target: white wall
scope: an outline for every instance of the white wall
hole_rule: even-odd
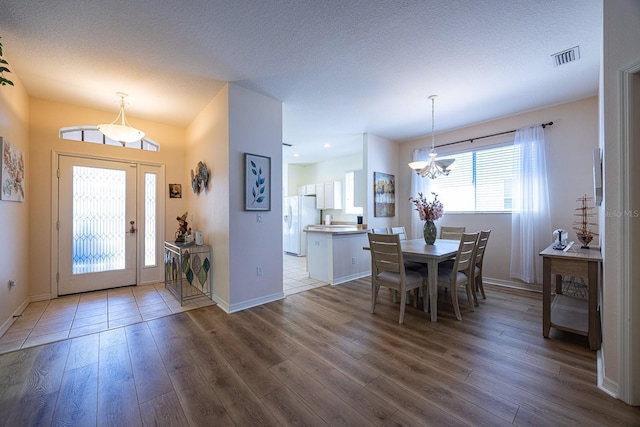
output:
[[[229,224],[230,256],[230,311],[239,310],[283,297],[282,246],[282,102],[243,88],[234,84],[229,84],[229,200],[230,220]],[[258,212],[262,216],[262,223],[257,222],[258,213],[254,211],[244,211],[244,156],[246,152],[271,158],[271,210]],[[257,265],[263,266],[263,276],[256,276]]]
[[[0,224],[2,224],[2,256],[0,256],[0,337],[12,323],[12,316],[21,312],[28,302],[29,288],[29,268],[34,266],[30,261],[28,254],[29,240],[29,215],[32,196],[31,189],[38,185],[38,181],[34,180],[33,169],[30,158],[29,129],[29,98],[20,81],[14,73],[9,76],[16,86],[6,86],[0,87],[0,136],[22,151],[25,159],[25,171],[27,175],[25,179],[25,198],[24,202],[0,201]],[[8,285],[8,280],[15,280],[17,285],[11,289]]]
[[[601,105],[600,116],[603,123],[600,145],[604,147],[604,264],[603,303],[603,345],[600,355],[602,368],[599,372],[599,384],[609,393],[629,403],[640,405],[640,294],[639,290],[640,270],[638,263],[640,248],[640,219],[617,215],[640,209],[640,203],[635,196],[640,177],[637,165],[640,161],[640,154],[637,149],[638,139],[634,140],[627,149],[622,143],[624,133],[629,129],[623,127],[622,110],[621,70],[640,63],[640,3],[636,0],[603,1],[603,52],[601,86]],[[634,165],[628,170],[625,165]]]
[[[203,232],[204,242],[213,245],[213,298],[226,312],[233,312],[284,297],[282,287],[282,103],[229,82],[187,128],[188,145],[187,162],[190,168],[194,168],[198,161],[203,161],[211,168],[210,189],[202,194],[189,196],[189,207],[194,214],[196,227]],[[271,211],[244,211],[244,156],[245,152],[271,157]],[[259,277],[255,268],[262,265],[263,274]],[[258,213],[262,218],[262,222],[258,222]]]
[[[323,215],[330,214],[333,221],[357,222],[357,215],[350,214],[346,214],[344,210],[345,178],[345,173],[348,171],[363,169],[363,155],[360,153],[329,160],[308,165],[289,165],[288,172],[288,176],[289,182],[288,187],[291,195],[297,194],[297,187],[302,185],[311,184],[317,184],[335,181],[341,182],[342,188],[343,209],[333,209],[323,210]]]
[[[198,161],[204,161],[211,169],[211,189],[197,196],[190,194],[189,205],[195,216],[196,227],[202,231],[205,241],[213,246],[213,297],[226,312],[233,312],[283,297],[282,252],[282,106],[279,101],[230,83],[226,85],[188,127],[187,133],[188,145],[187,162],[189,168],[194,168]],[[244,211],[244,157],[245,153],[271,157],[271,211]],[[257,276],[257,265],[263,266],[263,276]],[[262,222],[257,222],[258,215],[262,216]]]
[[[576,199],[585,194],[593,196],[592,163],[593,149],[598,146],[598,105],[596,96],[595,97],[547,108],[436,135],[436,145],[510,130],[541,123],[553,121],[554,125],[545,129],[551,222],[552,228],[563,228],[570,231],[570,239],[577,241],[575,232],[571,231],[574,211],[577,206]],[[484,271],[489,281],[517,284],[518,280],[509,278],[509,263],[503,261],[510,259],[511,241],[511,214],[447,214],[445,205],[445,216],[438,222],[437,226],[464,225],[469,230],[492,229],[485,260]],[[413,150],[430,146],[430,137],[424,138],[400,144],[399,176],[402,184],[398,186],[397,206],[400,222],[406,226],[410,237],[420,236],[421,231],[410,230],[412,206],[408,201],[410,195],[410,181],[413,171],[406,165],[412,160]],[[514,134],[482,140],[473,143],[473,148],[513,140]],[[438,154],[468,149],[470,144],[466,143],[437,149]],[[552,244],[552,235],[548,242]]]
[[[397,190],[403,186],[409,186],[410,184],[405,175],[399,169],[399,144],[373,134],[366,134],[365,139],[364,160],[365,158],[364,169],[366,187],[365,189],[367,202],[364,211],[364,222],[371,228],[378,228],[391,227],[401,223],[398,222],[400,212],[398,208],[402,205],[402,200],[405,200]],[[394,217],[375,217],[373,192],[374,184],[374,172],[379,172],[394,175],[396,187],[396,212]]]
[[[188,203],[187,209],[194,220],[191,228],[202,232],[204,243],[212,246],[212,265],[211,269],[212,293],[217,301],[224,305],[228,306],[230,299],[229,279],[230,275],[229,232],[230,213],[229,204],[229,178],[230,174],[228,156],[229,151],[228,106],[229,89],[226,84],[189,125],[186,132],[186,141],[185,166],[180,172],[183,185],[183,197]],[[199,161],[204,161],[210,172],[209,188],[197,195],[192,190],[190,184],[190,169],[194,169]],[[171,217],[166,220],[171,221]]]

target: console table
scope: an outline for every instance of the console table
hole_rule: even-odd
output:
[[[547,339],[551,327],[562,330],[586,336],[588,337],[590,349],[595,350],[600,349],[601,341],[601,335],[600,314],[598,309],[599,293],[599,269],[602,262],[602,256],[599,248],[584,249],[579,247],[572,247],[568,250],[555,250],[552,245],[539,253],[543,258],[543,336]],[[587,279],[588,289],[588,298],[586,299],[563,295],[562,286],[562,275],[580,277]],[[555,275],[555,297],[551,303],[551,287],[552,275]]]
[[[164,241],[164,248],[165,280],[165,287],[170,290],[182,305],[183,301],[203,296],[211,298],[212,291],[210,270],[211,268],[211,247],[207,245],[194,245],[193,243],[181,244]]]

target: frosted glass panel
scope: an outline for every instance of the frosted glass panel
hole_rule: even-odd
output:
[[[145,227],[144,225],[145,234],[144,239],[145,267],[156,265],[156,192],[156,174],[152,173],[145,173]]]
[[[126,171],[78,166],[73,166],[73,235],[72,244],[73,248],[72,275],[117,270],[125,269],[126,205]]]

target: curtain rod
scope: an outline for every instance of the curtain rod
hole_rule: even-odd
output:
[[[512,130],[503,132],[472,138],[471,138],[458,141],[442,144],[435,147],[436,148],[452,145],[468,142],[472,143],[476,140],[502,135],[516,132],[518,130]],[[552,126],[554,122],[550,122],[541,124],[542,127],[545,128],[548,126]]]

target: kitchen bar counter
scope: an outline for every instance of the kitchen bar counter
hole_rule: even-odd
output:
[[[371,267],[369,253],[363,253],[362,247],[368,245],[367,229],[359,229],[355,226],[348,226],[337,225],[333,226],[309,226],[304,230],[308,233],[307,240],[307,269],[310,278],[334,285],[370,275]]]
[[[363,234],[369,231],[366,229],[359,229],[354,226],[331,226],[320,225],[316,226],[308,226],[303,230],[310,233],[318,233],[341,234]]]

